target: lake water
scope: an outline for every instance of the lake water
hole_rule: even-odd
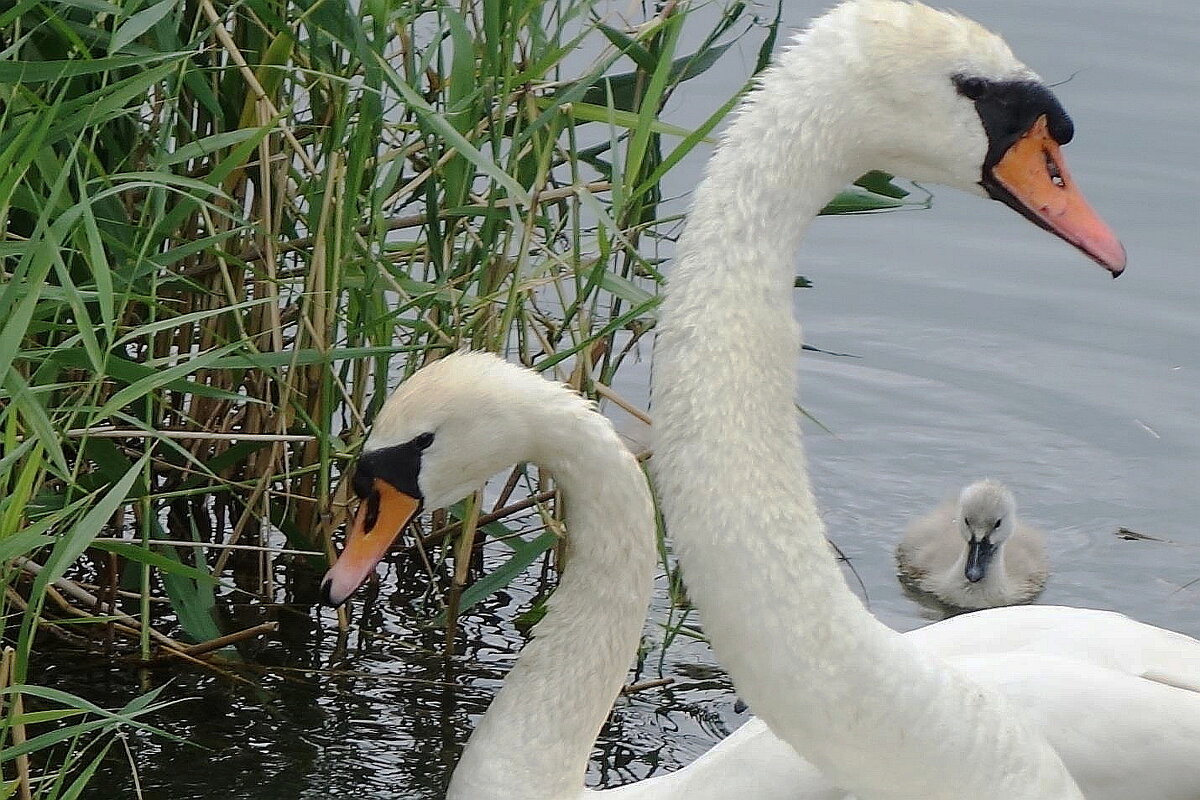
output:
[[[808,342],[858,359],[805,354],[801,402],[833,435],[809,425],[810,467],[832,538],[853,561],[875,613],[899,630],[923,624],[932,614],[904,593],[895,579],[892,551],[904,523],[971,479],[992,475],[1013,487],[1025,518],[1047,529],[1054,571],[1042,601],[1117,609],[1153,623],[1200,636],[1200,563],[1200,110],[1200,9],[1192,2],[961,0],[952,5],[1004,35],[1018,55],[1052,83],[1072,78],[1056,90],[1078,126],[1076,140],[1065,151],[1071,169],[1095,207],[1121,235],[1129,251],[1129,269],[1118,281],[1000,205],[936,188],[933,210],[818,220],[804,246],[797,270],[816,285],[795,295]],[[420,628],[419,567],[397,565],[354,624],[343,654],[329,613],[316,621],[307,605],[283,614],[280,635],[260,654],[263,663],[342,670],[265,676],[258,696],[203,676],[181,676],[168,693],[193,698],[157,718],[164,727],[205,749],[134,735],[129,742],[146,798],[438,798],[457,753],[521,644],[511,622],[538,590],[536,576],[488,602],[460,635],[462,657],[448,668],[440,657],[441,633]],[[689,640],[673,644],[660,672],[675,684],[620,700],[591,765],[593,785],[613,785],[688,763],[747,718],[735,710],[736,696],[703,643]],[[46,679],[112,705],[139,691],[132,674],[72,660],[54,664]],[[744,79],[735,58],[677,93],[671,115],[692,126]],[[135,797],[126,768],[115,762],[91,797]],[[620,391],[645,404],[646,371],[634,368],[625,375]],[[787,22],[797,27],[825,4],[788,1]],[[667,604],[661,591],[646,635],[657,640]],[[1120,525],[1170,542],[1126,541],[1113,535]],[[635,679],[659,677],[658,661],[644,665]],[[684,193],[703,163],[701,159],[675,189]],[[757,43],[746,42],[741,59],[748,71]],[[614,412],[633,439],[643,434]]]

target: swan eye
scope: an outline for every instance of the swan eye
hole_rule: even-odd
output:
[[[1051,181],[1057,188],[1065,188],[1065,181],[1061,173],[1059,166],[1050,153],[1045,151],[1043,152],[1047,172]]]
[[[971,523],[969,518],[964,518],[964,523],[968,528],[971,527]]]
[[[1002,523],[1002,519],[997,519],[993,527],[993,530],[998,529]]]
[[[421,452],[431,446],[434,440],[434,434],[431,432],[427,432],[416,437],[410,441],[410,445]]]

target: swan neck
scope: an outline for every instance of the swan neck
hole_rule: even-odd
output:
[[[860,92],[815,40],[786,54],[744,103],[698,187],[660,314],[652,388],[655,441],[654,471],[668,533],[716,654],[755,713],[838,785],[865,800],[920,797],[924,800],[1079,798],[1079,793],[1057,756],[995,693],[981,690],[874,619],[849,589],[831,550],[809,485],[796,406],[801,333],[792,310],[795,253],[807,224],[848,180],[874,166],[868,154],[855,149],[857,126],[870,120],[855,117]]]
[[[549,471],[564,496],[567,558],[558,586],[547,603],[548,610],[471,737],[451,781],[448,800],[559,800],[581,796],[590,751],[635,655],[650,597],[653,567],[656,562],[654,513],[645,476],[605,418],[582,408],[535,425],[537,454],[530,456]]]

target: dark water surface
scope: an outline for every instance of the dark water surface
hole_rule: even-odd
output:
[[[1114,283],[1079,255],[996,204],[937,189],[933,210],[817,221],[797,267],[817,288],[797,292],[797,307],[810,343],[863,358],[804,357],[802,402],[835,436],[810,425],[809,452],[816,487],[832,537],[854,561],[875,612],[900,630],[920,625],[930,614],[904,594],[894,577],[891,551],[904,522],[972,478],[990,475],[1013,487],[1025,517],[1048,530],[1054,571],[1043,600],[1117,609],[1148,621],[1200,636],[1200,544],[1200,110],[1200,11],[1192,0],[1097,2],[1090,0],[960,0],[952,6],[1003,34],[1017,54],[1052,83],[1074,77],[1057,90],[1078,128],[1065,156],[1092,203],[1123,237],[1131,257],[1126,275]],[[156,717],[159,724],[200,748],[135,735],[128,742],[146,798],[438,798],[456,754],[523,641],[511,623],[539,591],[533,574],[471,617],[460,637],[460,657],[448,667],[441,657],[441,632],[421,629],[423,577],[417,565],[396,563],[365,612],[358,602],[349,638],[340,642],[332,615],[301,606],[279,612],[280,633],[256,658],[264,664],[323,671],[265,673],[259,694],[201,675],[161,673],[153,681],[174,678],[165,695],[190,699]],[[676,640],[660,672],[676,684],[619,701],[592,765],[593,784],[612,785],[687,763],[746,719],[734,710],[734,693],[702,642]],[[49,665],[44,680],[110,706],[125,702],[142,689],[135,674],[70,658]],[[745,77],[728,66],[691,83],[674,99],[675,122],[694,126]],[[135,797],[122,746],[90,798]],[[634,368],[619,389],[645,405],[646,370]],[[797,26],[825,4],[788,1],[787,20]],[[660,591],[646,637],[659,642],[666,604]],[[1122,525],[1171,542],[1122,541],[1113,534]],[[657,655],[633,679],[659,677]],[[746,43],[741,60],[749,70],[757,43]]]

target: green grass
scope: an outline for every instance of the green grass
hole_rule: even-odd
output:
[[[715,130],[736,94],[695,131],[664,122],[660,112],[678,86],[719,64],[739,38],[764,64],[776,38],[778,19],[755,19],[741,2],[691,17],[683,4],[628,26],[589,0],[366,0],[358,4],[277,0],[73,2],[18,0],[0,12],[0,545],[6,639],[12,646],[8,698],[27,697],[38,717],[7,701],[0,764],[6,769],[50,732],[72,732],[30,783],[5,772],[10,790],[42,797],[74,797],[112,740],[101,737],[153,709],[149,702],[112,713],[29,686],[37,649],[55,637],[135,661],[180,650],[223,634],[214,613],[220,595],[237,592],[271,603],[280,571],[312,583],[348,510],[342,476],[390,385],[430,360],[463,346],[497,351],[595,395],[610,388],[623,363],[654,325],[663,254],[681,220],[662,206],[661,181]],[[505,566],[464,587],[470,550],[453,518],[437,517],[431,564],[453,589],[448,622],[553,548],[553,520],[520,537],[501,518],[480,526],[474,545],[500,548]],[[900,205],[903,195],[877,175],[837,200],[830,211],[858,211]],[[283,545],[317,555],[289,557],[229,545]],[[547,488],[541,475],[522,484],[529,492]],[[26,723],[34,729],[23,746],[13,737]]]

